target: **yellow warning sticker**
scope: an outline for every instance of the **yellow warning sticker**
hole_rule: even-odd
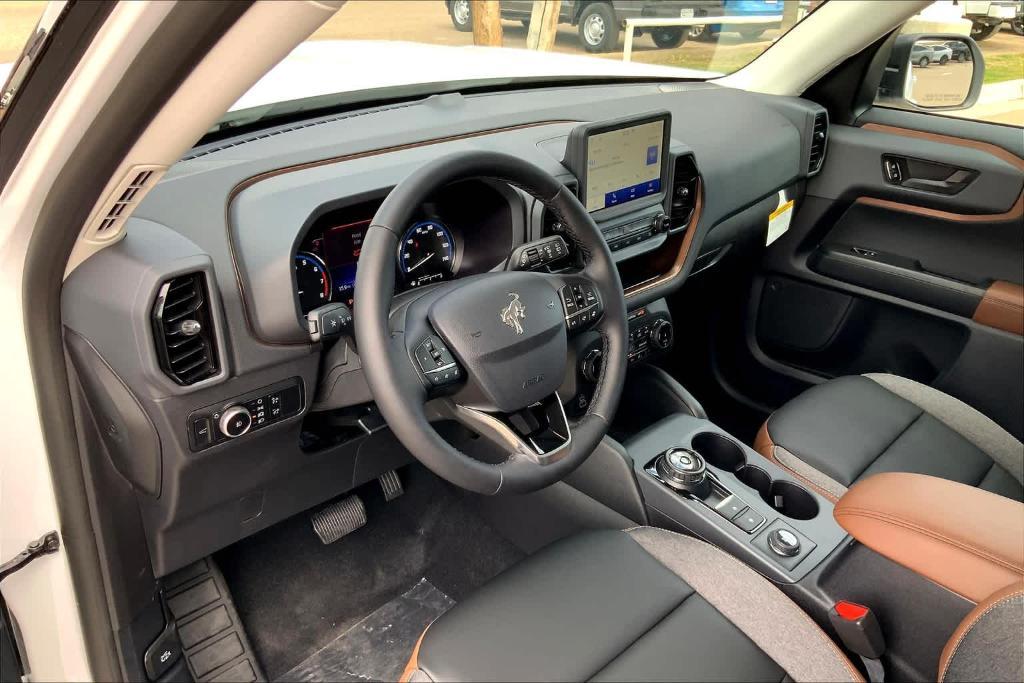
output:
[[[785,233],[789,228],[792,215],[795,204],[795,200],[789,200],[780,206],[769,215],[766,245],[770,245]]]

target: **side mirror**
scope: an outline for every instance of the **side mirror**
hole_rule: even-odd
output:
[[[984,79],[984,58],[975,41],[971,37],[955,34],[909,34],[898,36],[894,44],[879,88],[878,101],[906,108],[928,111],[957,110],[971,108],[978,99]]]

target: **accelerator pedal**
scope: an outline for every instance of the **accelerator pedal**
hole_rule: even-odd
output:
[[[328,506],[315,513],[311,516],[313,529],[324,545],[331,544],[365,525],[367,521],[366,511],[363,502],[356,494]]]
[[[389,502],[400,496],[405,492],[396,470],[390,470],[379,477],[379,479],[383,492],[386,501]]]

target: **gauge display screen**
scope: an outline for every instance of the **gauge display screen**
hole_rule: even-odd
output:
[[[331,277],[322,259],[316,255],[308,252],[298,252],[295,256],[295,271],[297,291],[301,308],[304,314],[331,301],[332,288]]]
[[[399,268],[407,287],[415,287],[450,278],[454,271],[454,262],[455,244],[450,230],[440,222],[433,220],[427,220],[413,224],[405,233],[399,245],[398,252]]]
[[[295,255],[294,264],[298,299],[303,315],[329,302],[344,303],[352,307],[358,262],[371,220],[361,220],[326,226],[308,237]],[[404,234],[397,252],[399,286],[409,288],[451,278],[454,271],[455,243],[450,229],[438,220],[422,220],[411,225]]]
[[[339,302],[352,306],[358,259],[361,252],[362,246],[370,221],[365,220],[336,226],[326,229],[323,236],[322,251],[325,261],[328,265],[333,283],[332,301]]]

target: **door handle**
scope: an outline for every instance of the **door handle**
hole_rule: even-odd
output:
[[[978,176],[977,172],[942,163],[886,154],[882,156],[882,168],[884,181],[891,185],[940,194],[951,195],[959,193]]]

